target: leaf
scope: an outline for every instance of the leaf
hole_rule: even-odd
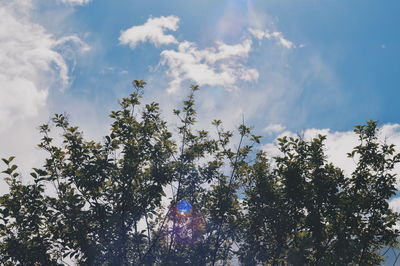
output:
[[[9,175],[11,175],[12,172],[10,168],[9,168],[6,170],[5,170],[1,172]]]
[[[17,165],[12,165],[10,168],[11,172],[15,171],[18,167]]]
[[[8,159],[8,161],[9,163],[15,159],[15,156],[10,156]]]
[[[135,88],[144,88],[147,83],[143,80],[134,80],[132,83]]]
[[[35,168],[32,169],[40,176],[46,176],[47,174],[47,172],[41,169]]]

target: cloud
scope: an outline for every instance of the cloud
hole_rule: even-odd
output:
[[[179,18],[175,16],[163,16],[156,18],[149,18],[145,24],[138,26],[134,26],[124,31],[122,31],[119,40],[121,44],[128,45],[132,48],[135,48],[138,43],[148,41],[152,43],[157,46],[161,45],[172,44],[177,44],[178,42],[174,36],[163,33],[168,30],[172,31],[176,31],[178,28]]]
[[[82,52],[87,52],[91,50],[91,48],[87,43],[83,42],[80,38],[75,35],[69,35],[71,36],[67,36],[60,38],[61,39],[55,41],[55,46],[61,46],[70,43],[78,46],[78,50],[79,50]]]
[[[394,211],[400,213],[400,197],[396,197],[389,201],[389,208],[390,208]],[[397,221],[397,222],[395,226],[396,229],[400,230],[400,221]]]
[[[162,50],[160,65],[167,66],[167,75],[172,79],[169,83],[168,93],[173,93],[179,91],[184,81],[190,81],[199,85],[219,86],[232,89],[238,81],[245,81],[250,82],[258,79],[259,74],[256,69],[247,67],[243,64],[247,59],[252,47],[252,40],[246,39],[240,43],[232,45],[227,44],[221,41],[216,41],[215,46],[199,49],[196,43],[185,41],[179,42],[171,35],[166,35],[164,31],[169,30],[176,31],[178,28],[179,18],[175,16],[149,18],[146,23],[140,26],[135,26],[122,32],[119,39],[121,44],[135,48],[138,43],[148,41],[157,46],[164,44],[176,44],[179,46],[175,49],[167,50]]]
[[[241,62],[246,60],[251,50],[252,43],[251,40],[244,40],[243,42],[235,45],[229,45],[220,41],[216,43],[216,47],[211,47],[203,49],[199,49],[196,44],[186,41],[180,43],[177,50],[165,50],[161,52],[161,64],[168,67],[167,73],[173,79],[169,84],[168,92],[172,93],[179,91],[182,81],[189,80],[199,85],[220,86],[227,88],[234,88],[236,82],[240,80],[245,81],[254,81],[258,79],[259,74],[256,69],[244,66]]]
[[[80,51],[86,51],[90,48],[76,36],[68,36],[57,39],[47,32],[45,28],[33,22],[31,18],[34,7],[32,0],[0,0],[0,128],[0,158],[7,158],[12,155],[17,157],[14,161],[18,166],[18,170],[22,175],[24,181],[28,181],[31,167],[38,167],[43,163],[44,154],[35,148],[39,141],[41,136],[35,128],[48,120],[49,113],[47,101],[51,86],[62,89],[68,86],[70,82],[69,68],[60,50],[70,47]],[[0,177],[0,195],[7,192],[7,187]]]
[[[13,123],[23,118],[37,116],[41,108],[45,106],[49,91],[49,86],[59,84],[58,87],[65,88],[69,83],[69,75],[68,66],[63,57],[57,50],[67,42],[71,42],[76,44],[82,49],[87,50],[88,48],[78,37],[74,36],[65,37],[58,40],[51,35],[41,26],[30,21],[30,13],[33,7],[32,2],[25,0],[16,0],[12,1],[6,1],[4,6],[0,7],[0,129],[5,130]]]
[[[399,197],[397,198],[396,198],[390,201],[389,204],[390,208],[394,210],[395,211],[400,213],[400,197]]]
[[[141,42],[150,42],[157,46],[164,44],[176,44],[177,48],[166,49],[161,52],[161,58],[159,66],[165,66],[167,75],[170,79],[167,93],[175,93],[179,91],[183,85],[187,86],[187,82],[191,82],[203,86],[218,86],[230,90],[236,90],[241,82],[253,82],[258,81],[260,74],[256,68],[248,66],[248,58],[253,51],[252,40],[249,35],[241,37],[242,41],[238,43],[228,44],[222,41],[216,41],[214,45],[201,49],[197,43],[188,41],[178,42],[174,36],[165,34],[166,30],[176,31],[178,28],[179,18],[175,16],[149,18],[145,24],[131,28],[121,32],[119,39],[120,43],[135,48]],[[282,33],[278,32],[267,33],[259,30],[250,29],[252,36],[259,39],[266,38],[277,40],[281,46],[288,48],[295,48],[294,44],[284,38]]]
[[[284,38],[283,34],[280,32],[276,32],[276,31],[269,33],[265,31],[250,28],[249,31],[256,39],[261,40],[265,39],[274,40],[276,41],[282,46],[289,49],[294,48],[296,48],[295,44],[292,42]]]
[[[90,0],[59,0],[60,2],[73,5],[84,5],[89,3],[90,2],[92,1]]]
[[[263,129],[263,131],[267,133],[269,135],[271,135],[275,133],[278,133],[284,130],[286,128],[280,124],[269,124],[268,126]]]

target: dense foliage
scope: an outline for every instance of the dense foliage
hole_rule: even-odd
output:
[[[196,116],[194,94],[198,87],[193,85],[190,95],[184,102],[181,110],[173,110],[180,123],[172,132],[161,118],[158,103],[141,105],[140,100],[145,81],[134,81],[134,92],[120,102],[121,109],[110,113],[112,121],[110,132],[102,142],[86,141],[78,127],[71,126],[65,115],[55,115],[51,123],[40,126],[43,137],[39,146],[49,154],[42,168],[33,168],[31,183],[23,182],[11,157],[3,160],[6,166],[3,173],[10,192],[0,197],[0,265],[63,265],[72,260],[81,265],[225,265],[237,261],[244,265],[379,265],[383,258],[380,252],[384,247],[395,246],[399,233],[394,227],[399,215],[388,208],[388,201],[395,193],[393,168],[400,158],[392,145],[380,144],[377,139],[377,123],[372,121],[355,129],[360,143],[347,155],[354,158],[357,164],[356,170],[349,176],[345,176],[342,170],[327,162],[324,152],[324,136],[317,136],[310,141],[299,138],[282,138],[278,140],[281,153],[272,163],[263,151],[256,150],[260,137],[252,134],[251,129],[243,124],[239,126],[236,134],[223,129],[221,121],[214,121],[215,134],[196,129]],[[58,135],[51,135],[54,128],[61,131],[61,144],[57,144]],[[183,214],[178,207],[183,200],[188,208]]]

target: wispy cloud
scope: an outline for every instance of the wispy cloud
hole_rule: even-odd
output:
[[[258,29],[254,29],[250,28],[249,31],[256,39],[261,40],[266,39],[270,40],[274,40],[278,42],[278,44],[282,46],[283,47],[290,49],[292,48],[296,48],[295,44],[292,42],[284,38],[282,32],[276,32],[278,31],[271,32],[263,31]]]
[[[177,44],[178,42],[173,35],[163,33],[168,30],[175,31],[178,29],[179,18],[175,16],[163,16],[156,18],[149,18],[145,24],[138,26],[134,26],[126,30],[122,31],[119,40],[121,44],[128,45],[132,48],[135,48],[138,43],[143,42],[150,42],[157,46],[161,45],[172,44]]]
[[[84,5],[89,3],[90,2],[92,1],[90,0],[57,0],[60,2],[73,5]]]
[[[284,129],[285,131],[285,127],[280,124],[269,124],[268,126],[263,129],[263,132],[267,133],[269,135],[275,134],[283,131]]]
[[[55,46],[61,46],[66,44],[71,43],[78,46],[78,50],[81,52],[87,52],[91,50],[91,48],[88,44],[81,40],[78,36],[74,35],[70,35],[61,38],[55,41]]]

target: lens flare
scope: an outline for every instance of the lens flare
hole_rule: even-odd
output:
[[[204,220],[202,215],[190,201],[185,200],[181,200],[170,206],[172,211],[167,213],[166,221],[163,228],[165,243],[169,243],[173,239],[178,245],[189,246],[196,244],[200,239],[202,239],[205,228],[204,224]]]
[[[184,215],[188,215],[191,211],[192,207],[190,203],[189,202],[185,200],[180,200],[182,201],[178,202],[177,206],[177,210],[179,214]]]

